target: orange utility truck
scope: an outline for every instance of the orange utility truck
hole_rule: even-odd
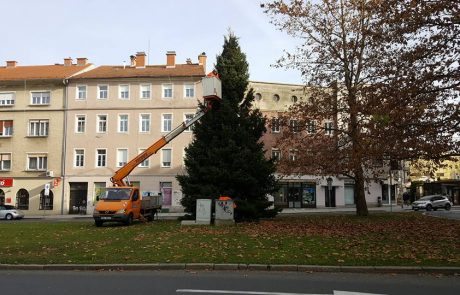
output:
[[[220,100],[221,94],[221,83],[216,73],[214,72],[202,79],[204,105],[204,109],[199,109],[192,119],[183,123],[151,145],[150,147],[123,166],[112,176],[111,181],[114,186],[105,188],[96,205],[93,214],[95,225],[99,227],[105,222],[122,222],[129,226],[135,219],[142,219],[153,220],[154,216],[162,208],[162,199],[160,194],[141,195],[139,188],[130,186],[124,180],[139,164],[154,154],[189,127],[199,120],[211,109],[214,102]]]

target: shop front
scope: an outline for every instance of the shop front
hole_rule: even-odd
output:
[[[316,208],[316,183],[308,182],[281,182],[279,191],[274,194],[274,202],[276,206],[287,208]]]

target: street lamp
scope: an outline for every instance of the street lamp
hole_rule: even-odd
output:
[[[325,180],[327,181],[328,193],[328,201],[329,207],[333,207],[331,205],[331,197],[332,185],[333,179],[330,177],[329,177]]]

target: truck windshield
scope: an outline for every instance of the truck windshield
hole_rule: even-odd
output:
[[[103,194],[101,199],[106,200],[129,200],[130,198],[131,193],[132,189],[126,188],[108,188],[107,190],[106,188],[105,194]]]

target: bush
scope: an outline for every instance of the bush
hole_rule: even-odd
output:
[[[249,221],[256,221],[262,218],[274,218],[278,213],[282,211],[282,208],[266,209],[274,203],[264,200],[259,200],[255,201],[251,200],[235,200],[236,206],[234,212],[235,220],[236,222]]]

